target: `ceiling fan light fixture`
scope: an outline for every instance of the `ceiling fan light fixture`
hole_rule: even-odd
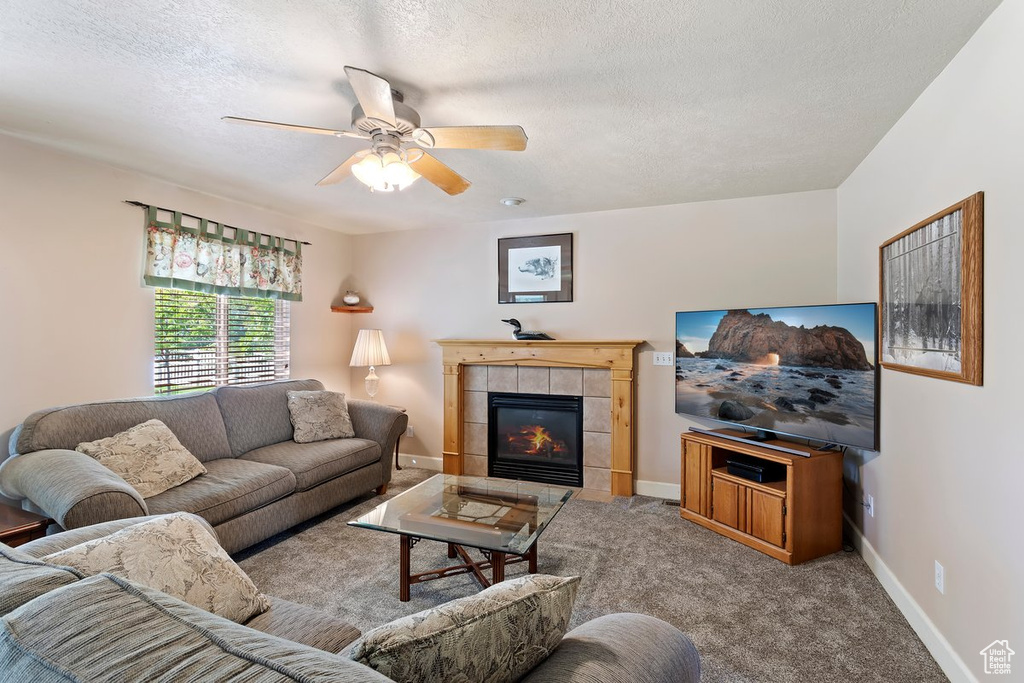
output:
[[[420,177],[399,154],[393,152],[389,152],[382,158],[384,180],[390,185],[394,186],[401,190],[407,187]]]
[[[352,166],[352,173],[362,183],[372,188],[379,184],[383,181],[383,166],[381,158],[376,154],[371,154],[367,155],[359,162]]]
[[[376,192],[390,192],[396,189],[401,190],[407,187],[420,177],[402,158],[398,153],[388,152],[382,155],[375,153],[369,154],[356,164],[352,166],[352,174],[361,182]]]

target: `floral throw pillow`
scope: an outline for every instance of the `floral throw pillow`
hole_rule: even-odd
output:
[[[92,457],[121,477],[145,499],[184,483],[208,470],[180,442],[169,428],[159,420],[153,419],[107,438],[78,444],[76,450]]]
[[[287,391],[290,418],[294,429],[294,441],[298,443],[306,443],[339,438],[348,438],[356,436],[349,413],[345,394],[327,391]]]
[[[163,592],[199,608],[239,623],[243,623],[270,608],[269,602],[208,531],[193,515],[186,513],[172,513],[128,527],[103,538],[92,540],[41,558],[49,564],[71,567],[87,575],[109,573]]]
[[[422,683],[454,681],[472,681],[482,683],[514,683],[548,656],[560,642],[567,629],[578,587],[579,577],[559,577],[543,575],[530,575],[497,584],[477,594],[398,619],[368,632],[346,650],[349,657],[400,683]]]

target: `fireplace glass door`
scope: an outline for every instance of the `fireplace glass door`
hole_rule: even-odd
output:
[[[488,429],[488,476],[576,486],[582,486],[582,397],[522,394],[490,393]]]

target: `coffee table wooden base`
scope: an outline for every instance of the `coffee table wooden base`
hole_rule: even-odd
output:
[[[484,555],[484,560],[475,561],[461,544],[448,543],[447,553],[449,558],[461,558],[464,563],[422,573],[412,574],[410,564],[412,548],[421,538],[402,534],[400,538],[400,601],[405,602],[410,601],[410,585],[463,574],[471,573],[480,585],[485,588],[504,580],[505,567],[510,564],[527,561],[529,573],[537,573],[537,546],[536,541],[523,556],[482,549],[476,549]],[[488,568],[492,571],[490,581],[484,573]]]

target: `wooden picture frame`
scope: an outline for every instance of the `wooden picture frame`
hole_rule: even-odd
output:
[[[879,355],[882,368],[982,386],[983,326],[983,193],[979,192],[924,220],[883,243],[879,249]]]
[[[511,303],[572,302],[573,296],[572,232],[548,235],[502,238],[498,239],[498,303]]]

